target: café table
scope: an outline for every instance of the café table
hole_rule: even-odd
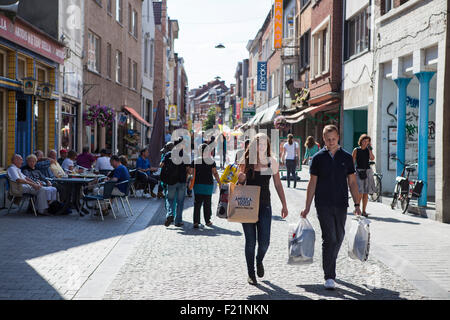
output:
[[[57,178],[49,179],[53,183],[57,183],[64,186],[64,194],[61,196],[64,200],[64,204],[62,208],[57,214],[64,214],[67,210],[71,208],[71,204],[78,212],[80,208],[81,188],[85,186],[92,182],[104,179],[107,176],[101,175],[95,175],[69,174],[68,178]],[[83,216],[83,215],[80,211],[80,215]]]

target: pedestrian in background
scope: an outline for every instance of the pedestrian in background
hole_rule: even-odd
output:
[[[310,136],[307,137],[305,144],[305,152],[303,164],[306,165],[307,163],[310,168],[311,164],[311,160],[314,155],[318,152],[320,148],[319,144],[315,141],[314,137]]]
[[[168,227],[173,221],[176,227],[181,227],[185,224],[182,221],[182,215],[184,207],[184,203],[187,177],[187,167],[185,163],[175,164],[174,153],[175,147],[182,142],[183,138],[179,138],[174,144],[174,149],[168,152],[160,165],[162,170],[166,171],[173,179],[173,183],[168,183],[166,196],[167,200],[166,208],[167,210],[165,226]],[[183,150],[181,150],[180,157],[183,157]],[[164,179],[166,178],[160,177]]]
[[[200,210],[203,205],[203,210],[205,223],[208,227],[212,225],[211,218],[212,214],[211,201],[214,188],[213,176],[214,176],[220,188],[221,186],[220,178],[217,171],[215,162],[212,158],[210,154],[206,154],[205,150],[208,146],[207,144],[203,144],[198,148],[201,153],[199,157],[191,163],[189,170],[190,174],[194,174],[194,223],[193,227],[198,229],[200,222]]]
[[[278,169],[278,163],[271,153],[270,141],[265,133],[258,133],[251,141],[245,153],[244,159],[244,163],[240,165],[240,172],[238,176],[238,182],[242,184],[261,186],[259,204],[258,223],[243,223],[243,228],[245,236],[245,251],[248,273],[248,283],[255,286],[257,283],[254,266],[255,262],[255,252],[256,242],[258,242],[258,249],[256,257],[256,265],[258,277],[264,277],[264,271],[263,260],[269,246],[272,216],[272,209],[271,205],[269,184],[272,176],[279,197],[282,204],[281,217],[286,218],[288,214],[287,205],[283,188],[281,182]],[[253,159],[256,159],[256,164],[254,163]]]
[[[89,147],[86,146],[85,148],[84,146],[81,154],[77,156],[76,161],[77,165],[87,169],[88,170],[89,170],[93,167],[92,166],[96,160],[96,157],[89,152]]]
[[[294,190],[296,187],[297,182],[296,169],[297,165],[297,161],[299,161],[300,155],[300,149],[298,143],[294,141],[294,138],[292,134],[288,134],[288,141],[283,146],[282,154],[281,159],[286,164],[287,174],[287,187],[290,188],[290,177],[294,178]]]
[[[362,134],[359,139],[358,142],[359,147],[355,148],[352,153],[353,161],[356,166],[356,173],[357,171],[356,179],[358,184],[359,196],[357,203],[360,204],[361,200],[363,204],[362,207],[362,216],[368,217],[366,210],[367,205],[368,201],[368,195],[375,192],[375,185],[373,176],[373,172],[370,166],[369,162],[375,160],[375,156],[373,154],[371,144],[371,138],[366,134]]]
[[[325,282],[325,288],[331,290],[335,288],[336,266],[336,261],[345,233],[345,224],[347,215],[348,201],[348,190],[349,186],[355,205],[355,214],[360,215],[359,205],[357,204],[358,196],[358,190],[352,156],[340,147],[339,143],[339,135],[337,127],[333,125],[327,125],[323,130],[323,138],[326,146],[318,152],[312,159],[310,170],[310,179],[307,190],[305,209],[301,213],[301,217],[306,218],[308,214],[314,197],[317,214],[322,232],[323,267]]]

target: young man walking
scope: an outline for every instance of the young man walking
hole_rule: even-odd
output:
[[[313,156],[310,168],[310,180],[307,189],[306,204],[305,209],[301,212],[301,216],[306,218],[309,212],[312,201],[315,196],[316,209],[322,232],[323,268],[325,276],[325,288],[331,290],[335,289],[336,265],[336,261],[345,233],[345,226],[348,204],[348,188],[350,187],[351,194],[355,205],[355,214],[360,215],[361,213],[358,202],[359,197],[354,165],[352,156],[340,147],[339,142],[339,135],[337,127],[333,125],[327,125],[323,131],[323,138],[326,146]]]

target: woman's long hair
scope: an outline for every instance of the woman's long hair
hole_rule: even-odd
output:
[[[311,148],[316,144],[315,140],[313,136],[308,136],[308,138],[306,140],[305,144],[305,148],[311,149],[309,148]]]
[[[258,133],[250,142],[245,152],[244,158],[245,162],[245,169],[244,173],[247,175],[250,170],[252,170],[254,176],[254,171],[255,163],[250,163],[255,161],[254,155],[256,154],[256,160],[258,164],[265,164],[267,160],[269,164],[270,162],[269,158],[271,157],[271,148],[270,141],[267,135],[263,133]],[[260,140],[265,139],[267,147],[266,154],[263,159],[259,153],[259,146]]]
[[[288,136],[288,141],[289,145],[292,145],[293,143],[293,136],[294,135],[290,134]]]

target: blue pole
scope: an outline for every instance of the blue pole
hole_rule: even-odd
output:
[[[418,147],[419,151],[418,160],[418,179],[423,181],[424,185],[421,196],[418,202],[419,206],[427,207],[428,168],[428,137],[429,107],[429,83],[435,72],[420,72],[415,74],[419,81],[420,85],[419,119],[418,128]]]
[[[400,160],[397,160],[396,170],[397,176],[401,175],[403,168],[402,163],[405,163],[406,137],[406,111],[407,89],[408,85],[412,78],[399,78],[394,80],[398,88],[397,93],[398,100],[397,101],[397,158]]]

